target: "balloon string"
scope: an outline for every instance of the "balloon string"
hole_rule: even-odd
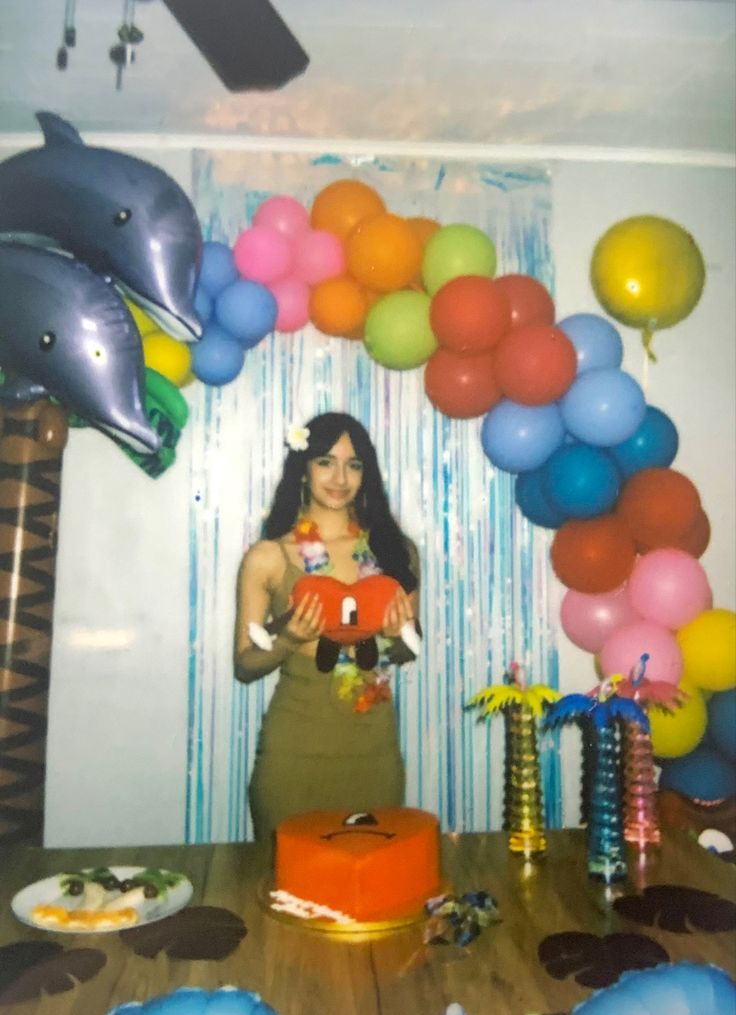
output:
[[[645,352],[648,358],[653,362],[657,362],[657,358],[651,347],[651,344],[653,340],[653,328],[647,327],[642,330],[642,341]]]
[[[642,369],[642,389],[646,397],[648,391],[649,377],[649,367],[651,358],[645,348]]]

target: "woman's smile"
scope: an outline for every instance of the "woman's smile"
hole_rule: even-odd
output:
[[[353,502],[362,483],[363,475],[363,464],[356,454],[352,442],[347,434],[343,434],[327,453],[310,460],[307,467],[307,474],[311,499],[318,504],[328,507],[336,506],[336,501],[342,507]]]

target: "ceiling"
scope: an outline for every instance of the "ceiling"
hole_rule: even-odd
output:
[[[76,0],[77,43],[65,71],[56,70],[55,55],[61,39],[65,0],[0,0],[0,132],[36,132],[33,111],[46,108],[61,113],[85,131],[216,134],[500,145],[541,145],[558,148],[640,149],[653,153],[708,153],[723,159],[736,151],[735,0],[457,0],[275,0],[275,5],[312,59],[306,73],[278,91],[231,94],[221,84],[160,0],[138,0],[135,20],[145,35],[134,64],[125,70],[121,91],[115,89],[115,68],[107,56],[123,14],[123,0]]]

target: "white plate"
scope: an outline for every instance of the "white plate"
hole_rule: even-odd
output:
[[[51,904],[61,905],[71,910],[76,907],[72,904],[76,898],[62,895],[61,879],[73,872],[64,872],[29,885],[16,894],[11,903],[12,910],[17,919],[29,926],[55,933],[82,934],[118,932],[146,925],[176,913],[186,906],[193,894],[193,885],[183,874],[180,881],[173,887],[169,888],[162,899],[157,898],[146,900],[138,907],[139,919],[135,924],[103,929],[72,929],[48,926],[36,921],[31,915],[35,906]],[[108,869],[120,881],[134,877],[148,868],[137,866],[115,866]]]

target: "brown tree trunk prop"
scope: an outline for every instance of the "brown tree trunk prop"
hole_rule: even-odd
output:
[[[50,654],[62,454],[67,435],[66,412],[46,400],[2,410],[0,424],[0,652],[0,845],[16,842],[41,844],[43,831],[45,767]]]

